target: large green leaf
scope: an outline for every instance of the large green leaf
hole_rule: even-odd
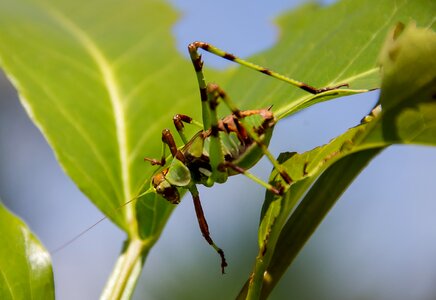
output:
[[[159,156],[160,143],[159,134],[162,128],[169,126],[172,114],[193,109],[189,99],[196,99],[195,78],[190,66],[177,52],[170,36],[171,27],[176,19],[176,14],[158,1],[94,1],[87,4],[68,1],[14,1],[0,2],[0,61],[8,76],[14,84],[27,111],[48,140],[62,166],[85,194],[120,227],[129,232],[135,232],[135,221],[134,206],[127,206],[119,213],[114,213],[114,209],[134,197],[145,180],[149,178],[153,169],[143,162],[143,156]],[[152,211],[146,217],[160,219],[172,208],[168,206],[160,206],[161,211]]]
[[[366,118],[364,123],[349,130],[326,145],[301,154],[295,154],[282,158],[283,164],[294,182],[283,198],[268,194],[264,206],[259,233],[259,251],[252,288],[248,290],[249,294],[266,297],[292,262],[307,240],[345,189],[372,158],[383,149],[393,143],[423,143],[436,146],[436,101],[434,97],[436,93],[436,68],[434,56],[436,52],[436,32],[410,25],[402,32],[402,25],[394,31],[394,40],[390,36],[382,52],[380,62],[383,68],[382,87],[380,101],[384,110],[374,109],[374,114]],[[248,283],[240,295],[244,296],[248,288]],[[404,86],[408,87],[407,92],[402,91]],[[277,179],[277,172],[272,176]],[[300,204],[295,208],[303,196]],[[262,282],[264,286],[261,294]]]
[[[121,205],[135,197],[151,175],[154,169],[143,161],[144,156],[159,157],[161,145],[159,136],[162,129],[170,126],[171,116],[183,110],[198,117],[199,107],[191,103],[197,103],[198,93],[192,68],[176,50],[171,34],[171,28],[176,20],[176,14],[160,1],[137,1],[101,0],[86,3],[82,1],[7,0],[0,2],[0,64],[18,91],[21,100],[28,113],[50,143],[62,167],[91,201],[132,238],[140,236],[138,232],[135,206],[131,204],[117,210]],[[142,247],[136,241],[129,254],[146,255],[140,248],[151,247],[159,235],[173,207],[161,198],[153,196],[140,215],[145,224],[155,224],[152,228],[145,228],[140,234],[148,233]],[[123,263],[143,262],[130,257]],[[129,276],[130,265],[120,273]],[[126,280],[122,280],[121,288],[117,288],[117,292],[121,293]]]
[[[7,210],[0,201],[0,234],[1,238],[0,253],[0,298],[5,300],[10,299],[54,299],[54,282],[50,256],[48,252],[30,230],[24,222]]]

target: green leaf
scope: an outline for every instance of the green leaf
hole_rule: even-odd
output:
[[[384,138],[396,142],[411,143],[436,144],[436,121],[434,117],[436,110],[436,32],[423,28],[419,28],[413,23],[405,28],[401,25],[396,27],[384,47],[379,60],[383,70],[383,80],[380,101],[383,107],[384,113],[383,132]]]
[[[289,266],[326,215],[342,194],[368,163],[380,152],[382,148],[376,148],[361,151],[349,155],[340,160],[325,171],[314,184],[281,231],[276,247],[268,268],[268,275],[276,280],[266,281],[262,290],[263,295],[269,294],[277,283],[279,278],[284,274]]]
[[[148,193],[138,201],[136,208],[138,223],[139,233],[142,239],[146,239],[150,237],[158,238],[160,234],[159,230],[161,231],[163,230],[162,221],[168,218],[172,211],[168,209],[167,201],[162,198],[162,197],[155,193]],[[162,215],[157,215],[158,211]]]
[[[262,210],[259,231],[259,251],[250,285],[246,284],[240,292],[239,299],[243,299],[248,291],[247,299],[253,299],[264,298],[274,287],[296,255],[321,221],[329,209],[355,177],[373,156],[390,143],[380,140],[366,140],[375,130],[376,136],[380,136],[379,116],[368,123],[364,123],[349,130],[343,134],[335,138],[327,144],[301,154],[294,153],[283,155],[278,159],[292,179],[292,183],[289,189],[283,197],[273,196],[268,192]],[[346,165],[350,164],[350,173],[342,172],[347,178],[336,178],[336,184],[332,189],[331,181],[327,181],[328,186],[319,187],[315,184],[305,198],[301,199],[322,173],[350,155],[357,161],[347,158]],[[277,171],[273,170],[270,180],[274,186],[282,181]],[[360,159],[361,155],[353,155],[361,151],[368,152],[368,157],[362,160]],[[281,263],[288,263],[277,268],[276,263],[279,259]],[[278,246],[285,243],[292,243],[292,247]],[[273,262],[275,268],[273,273],[271,269]],[[331,172],[336,173],[338,169],[334,168]],[[329,202],[324,201],[325,197],[329,197]],[[344,168],[341,163],[339,169]],[[286,232],[284,228],[290,228]],[[295,227],[296,223],[300,227]]]
[[[29,229],[25,223],[6,209],[0,201],[0,234],[1,238],[0,253],[0,299],[54,299],[54,282],[50,256],[48,252]]]
[[[193,67],[176,50],[171,31],[177,17],[176,13],[160,1],[118,0],[99,0],[85,3],[81,1],[6,0],[0,2],[0,64],[18,91],[21,100],[29,115],[49,142],[61,166],[88,198],[114,222],[128,234],[130,240],[143,238],[142,246],[150,248],[159,236],[174,206],[159,197],[147,198],[154,203],[147,203],[148,214],[138,216],[147,220],[137,220],[136,205],[128,205],[118,210],[121,205],[135,198],[144,188],[148,188],[151,175],[156,169],[143,161],[143,157],[159,157],[161,146],[160,134],[163,128],[171,126],[171,116],[183,110],[196,118],[199,114],[198,95]],[[138,252],[138,240],[125,247],[126,253],[133,253],[140,256],[122,260],[120,284],[112,284],[118,280],[111,281],[106,290],[113,295],[121,295],[136,261],[143,262],[148,251]],[[155,225],[139,232],[138,223]]]
[[[86,4],[87,8],[83,10],[83,3],[67,1],[10,1],[0,2],[0,61],[8,76],[14,84],[27,111],[49,142],[63,168],[85,194],[107,215],[119,226],[132,235],[136,232],[135,205],[129,205],[119,213],[114,213],[116,208],[136,196],[155,168],[142,161],[144,156],[159,156],[161,130],[170,125],[171,115],[181,111],[199,111],[186,99],[196,100],[195,72],[176,50],[171,35],[171,27],[176,20],[176,14],[165,5],[155,1],[96,1]],[[151,217],[160,217],[167,212],[155,212]],[[173,207],[168,205],[160,209],[169,210]],[[98,14],[87,14],[98,9]],[[176,105],[167,105],[176,99]]]

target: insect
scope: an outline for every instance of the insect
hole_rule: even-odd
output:
[[[197,185],[201,184],[210,187],[215,183],[223,183],[232,175],[243,174],[263,186],[271,192],[281,196],[292,181],[290,177],[269,151],[268,147],[273,129],[277,121],[270,108],[247,110],[239,110],[224,91],[217,85],[212,83],[206,84],[203,72],[203,62],[198,50],[202,49],[213,54],[286,82],[313,94],[317,94],[349,86],[342,84],[335,86],[318,89],[242,59],[203,42],[195,42],[188,45],[189,54],[195,70],[199,87],[202,110],[202,124],[195,121],[189,116],[181,114],[174,115],[173,122],[178,134],[183,142],[184,146],[178,147],[170,130],[165,128],[162,132],[163,151],[161,159],[144,158],[152,164],[163,167],[152,177],[151,183],[156,192],[171,203],[176,204],[180,203],[180,194],[179,190],[184,189],[191,193],[200,229],[204,238],[217,252],[221,259],[221,270],[223,274],[227,265],[223,250],[215,244],[211,237],[206,219],[201,204]],[[267,157],[279,172],[286,186],[274,186],[265,182],[248,172],[263,156]],[[218,118],[216,109],[221,100],[231,110],[231,114],[221,119]],[[185,124],[192,124],[197,125],[202,128],[189,140],[186,136],[184,130]],[[170,149],[171,159],[167,161],[166,148]]]

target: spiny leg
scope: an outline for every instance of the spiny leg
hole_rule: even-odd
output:
[[[191,43],[188,48],[190,55],[196,74],[197,80],[199,87],[201,101],[202,107],[202,114],[203,124],[204,128],[210,128],[210,120],[208,104],[208,98],[206,82],[202,70],[203,66],[203,62],[199,54],[195,45]]]
[[[226,92],[218,85],[214,83],[208,83],[207,86],[207,91],[208,95],[214,95],[214,97],[217,101],[220,97],[221,98],[234,115],[238,118],[242,117],[239,109],[228,96]]]
[[[263,153],[273,165],[287,185],[290,185],[293,181],[289,174],[288,174],[284,168],[276,159],[269,150],[267,145],[263,142],[253,130],[247,130],[248,135],[252,138],[261,149]],[[247,127],[242,124],[240,125],[244,127],[244,128]]]
[[[152,158],[147,158],[146,156],[143,160],[148,161],[153,165],[158,165],[162,166],[165,165],[166,161],[166,147],[167,145],[170,150],[171,154],[173,157],[178,159],[184,163],[185,159],[183,155],[177,148],[177,146],[171,133],[169,129],[164,129],[162,132],[162,156],[160,160]]]
[[[332,87],[316,88],[305,83],[293,79],[261,66],[255,64],[237,57],[207,43],[197,41],[189,44],[188,49],[195,69],[197,73],[197,77],[199,82],[200,88],[200,93],[202,93],[202,85],[205,89],[205,84],[204,77],[201,73],[202,73],[203,62],[201,60],[201,55],[199,55],[197,49],[200,48],[208,52],[228,60],[239,64],[244,66],[255,70],[272,77],[288,83],[300,88],[308,92],[313,94],[317,94],[328,91],[336,89],[343,87],[348,87],[348,84],[340,84]]]
[[[265,182],[245,169],[230,162],[225,162],[220,165],[220,167],[224,169],[229,168],[233,169],[234,171],[244,175],[245,176],[257,183],[261,185],[274,194],[278,195],[279,196],[283,195],[284,189],[282,186],[276,187],[266,182]]]
[[[213,241],[210,235],[207,222],[203,211],[198,191],[194,183],[188,188],[192,196],[196,214],[199,226],[203,236],[210,246],[211,245],[217,252],[221,258],[221,269],[223,275],[225,272],[225,268],[227,265],[223,250],[216,245]]]

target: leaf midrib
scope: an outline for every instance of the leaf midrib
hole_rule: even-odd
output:
[[[128,159],[127,125],[122,102],[122,98],[113,69],[109,61],[100,49],[88,35],[88,34],[79,27],[64,15],[53,7],[46,5],[45,11],[55,20],[88,52],[90,56],[95,62],[102,76],[103,84],[107,89],[108,94],[113,113],[115,124],[117,142],[119,153],[119,158],[124,199],[120,199],[122,204],[132,198],[130,187],[130,176]],[[128,225],[134,217],[134,209],[132,205],[125,208],[125,215]]]

